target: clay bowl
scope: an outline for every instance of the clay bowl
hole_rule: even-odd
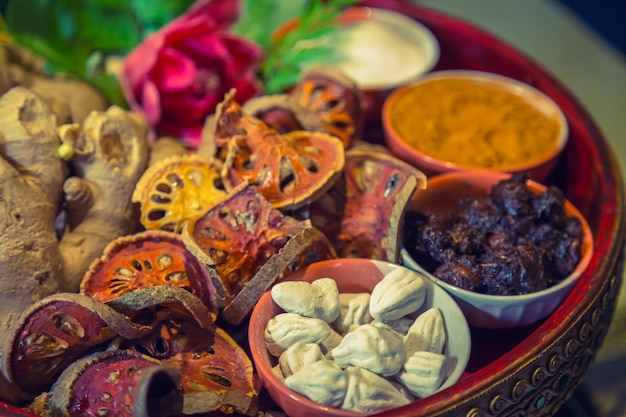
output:
[[[546,95],[529,85],[511,78],[483,71],[465,70],[447,70],[432,72],[421,77],[418,81],[398,88],[387,97],[382,109],[382,123],[386,143],[397,156],[414,165],[429,175],[464,169],[490,169],[512,173],[524,172],[533,180],[540,182],[552,171],[568,140],[568,123],[559,106]]]
[[[572,289],[589,264],[593,254],[593,237],[587,221],[571,202],[566,201],[565,210],[568,215],[575,216],[581,221],[583,233],[581,246],[582,256],[574,271],[559,283],[544,290],[522,295],[490,295],[469,291],[444,282],[427,271],[409,252],[405,246],[401,250],[402,263],[409,268],[422,272],[454,297],[465,314],[470,325],[475,327],[497,329],[524,326],[537,322],[555,311]],[[415,191],[411,209],[424,213],[438,213],[447,211],[453,208],[461,198],[488,194],[491,187],[501,180],[509,178],[511,174],[484,170],[450,172],[429,178],[427,189]],[[533,181],[527,181],[526,186],[536,194],[545,190],[546,186]]]
[[[251,355],[256,369],[264,386],[273,400],[291,417],[343,417],[364,415],[360,413],[332,408],[318,404],[292,391],[273,373],[272,369],[276,364],[276,360],[268,354],[265,346],[264,331],[269,320],[284,311],[275,304],[268,290],[261,298],[251,314],[248,333]],[[320,278],[330,277],[336,280],[340,292],[370,292],[379,281],[389,272],[403,266],[375,260],[351,258],[352,259],[336,259],[318,262],[287,276],[284,280],[304,280],[310,282]],[[443,315],[447,333],[449,337],[444,352],[448,359],[448,367],[447,376],[438,392],[455,384],[463,375],[469,359],[471,344],[469,328],[461,310],[453,299],[443,290],[426,279],[429,285],[425,304],[420,311],[435,306],[440,308]]]

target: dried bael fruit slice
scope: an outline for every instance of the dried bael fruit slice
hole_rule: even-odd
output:
[[[180,235],[156,230],[151,230],[119,238],[109,244],[101,257],[93,262],[80,284],[80,292],[102,302],[106,302],[138,289],[166,285],[186,289],[199,298],[207,307],[215,319],[218,309],[214,288],[205,265],[187,249]]]
[[[263,125],[259,131],[248,136],[234,137],[228,142],[227,155],[221,174],[228,189],[244,182],[252,183],[264,197],[276,208],[281,209],[295,210],[317,199],[332,186],[339,176],[344,163],[344,154],[341,142],[334,137],[323,133],[295,131],[282,135]]]
[[[349,148],[355,138],[360,138],[364,126],[365,108],[365,102],[362,92],[351,78],[339,70],[327,67],[314,67],[306,70],[289,94],[298,105],[313,110],[320,118],[324,124],[327,132],[341,140],[345,148]]]
[[[340,140],[325,133],[315,132],[295,131],[282,135],[259,119],[244,113],[241,107],[234,99],[233,94],[228,94],[219,106],[215,116],[215,129],[211,135],[214,147],[219,158],[225,158],[222,170],[222,178],[227,189],[231,189],[243,182],[251,183],[275,208],[294,210],[305,205],[319,197],[330,188],[340,175],[344,162],[344,149]]]
[[[73,364],[63,372],[47,397],[46,404],[50,415],[73,417],[113,416],[126,417],[172,417],[182,415],[183,399],[180,383],[181,376],[179,370],[169,365],[161,364],[158,360],[131,350],[115,350],[95,354],[85,357]]]
[[[254,376],[252,362],[244,351],[223,329],[213,326],[206,328],[200,327],[194,322],[180,318],[161,322],[150,335],[138,340],[127,340],[121,347],[135,350],[155,358],[180,370],[182,376],[181,383],[184,394],[184,415],[198,415],[219,410],[226,414],[237,413],[247,415],[255,415],[258,408],[259,381]]]
[[[328,133],[324,124],[321,119],[312,109],[300,105],[288,95],[284,94],[275,94],[256,97],[249,100],[243,105],[243,111],[248,114],[261,120],[267,125],[282,134],[297,130],[302,130],[312,132],[324,132]]]
[[[73,362],[82,357],[91,349],[106,342],[119,335],[128,338],[137,338],[146,334],[153,328],[148,325],[141,325],[131,322],[127,318],[110,307],[83,295],[71,293],[61,293],[44,298],[25,311],[16,323],[11,339],[7,345],[2,347],[3,371],[9,381],[15,384],[25,392],[36,395],[48,389],[60,373]]]
[[[334,251],[325,236],[306,221],[300,221],[273,208],[266,199],[251,186],[246,184],[240,184],[229,197],[196,221],[192,228],[183,230],[184,242],[192,252],[206,264],[212,266],[209,270],[216,289],[218,302],[224,309],[221,316],[231,323],[238,324],[249,312],[265,290],[286,271],[305,264],[328,258],[335,257]]]
[[[327,235],[340,257],[355,257],[379,259],[397,262],[399,258],[400,229],[403,223],[406,208],[415,189],[426,187],[426,176],[420,171],[389,154],[377,151],[375,147],[359,146],[347,151],[343,177],[335,185],[330,192],[310,205],[310,213],[311,223]]]
[[[192,154],[180,156],[173,156],[157,162],[146,170],[138,182],[132,196],[132,201],[140,203],[141,211],[140,221],[146,229],[159,229],[179,233],[185,222],[192,221],[213,205],[221,200],[226,194],[221,178],[221,162],[213,158],[205,158]]]
[[[208,327],[212,325],[215,319],[214,313],[209,311],[199,298],[185,290],[177,287],[167,286],[157,286],[155,287],[141,288],[121,296],[106,303],[106,304],[125,316],[130,317],[137,321],[142,317],[155,317],[154,322],[160,321],[164,318],[183,316],[193,320],[200,327]]]

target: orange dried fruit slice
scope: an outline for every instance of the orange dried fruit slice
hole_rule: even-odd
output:
[[[188,229],[184,229],[183,236],[184,242],[195,255],[208,265],[213,267],[209,269],[216,290],[218,302],[224,309],[221,316],[230,323],[239,324],[251,310],[263,293],[288,270],[320,260],[336,256],[332,247],[324,235],[307,221],[298,220],[282,213],[271,206],[267,200],[250,185],[243,183],[234,190],[226,200],[209,210]]]
[[[320,118],[312,109],[300,105],[288,95],[284,94],[275,94],[256,97],[249,100],[243,105],[243,111],[248,114],[261,120],[267,125],[282,134],[297,130],[303,130],[311,132],[327,132],[325,125]]]
[[[201,415],[215,411],[220,411],[226,414],[255,415],[258,409],[259,382],[254,374],[252,362],[244,350],[221,327],[213,326],[204,329],[192,321],[183,319],[164,320],[156,326],[153,332],[143,338],[124,341],[120,348],[136,350],[156,359],[179,370],[182,376],[181,384],[185,399],[185,415]]]
[[[313,67],[306,70],[289,94],[296,103],[303,107],[313,110],[320,118],[324,124],[327,132],[339,138],[347,149],[355,138],[360,138],[363,129],[365,117],[365,103],[363,95],[354,80],[338,69],[326,67]]]
[[[178,369],[132,350],[113,350],[95,353],[80,359],[64,371],[46,399],[46,415],[82,417],[97,416],[116,416],[123,417],[156,415],[155,410],[159,410],[158,415],[169,416],[182,415],[183,405],[183,397],[180,387],[181,374]]]
[[[151,230],[119,238],[112,242],[106,247],[102,256],[94,261],[80,284],[80,292],[102,302],[107,302],[138,289],[161,286],[172,286],[185,289],[198,297],[216,318],[218,309],[214,288],[205,265],[186,248],[181,236],[173,233],[155,230]]]
[[[419,188],[426,188],[427,177],[416,168],[385,152],[381,152],[372,146],[358,146],[347,151],[343,176],[327,194],[310,205],[309,213],[312,224],[323,232],[329,238],[340,257],[355,257],[379,259],[395,262],[399,261],[400,231],[404,221],[404,215],[414,191]]]
[[[294,131],[283,135],[268,126],[261,120],[245,113],[235,99],[231,91],[220,104],[216,112],[211,135],[218,157],[224,160],[222,171],[222,178],[227,189],[231,189],[243,182],[251,183],[275,208],[295,210],[309,203],[329,189],[339,176],[344,163],[344,149],[340,140],[328,134],[319,132]]]
[[[87,296],[73,293],[59,293],[47,297],[39,301],[26,310],[14,324],[10,340],[2,349],[2,357],[4,361],[2,368],[9,381],[25,392],[36,395],[49,389],[60,373],[71,364],[96,347],[119,335],[126,337],[140,337],[151,331],[149,326],[135,323],[113,309]]]
[[[226,194],[221,178],[221,162],[213,158],[206,158],[192,154],[171,157],[157,162],[146,170],[138,182],[131,200],[140,204],[141,212],[140,220],[144,227],[150,230],[157,229],[175,232],[180,232],[184,223],[188,221],[192,221],[214,204],[222,199]]]

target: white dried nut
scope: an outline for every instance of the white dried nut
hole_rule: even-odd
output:
[[[346,334],[340,344],[330,352],[330,357],[343,367],[354,366],[362,367],[383,376],[395,375],[401,368],[406,358],[406,352],[402,336],[390,327],[383,324],[376,326],[369,324],[363,324],[353,331]]]
[[[340,314],[339,297],[339,292],[336,282],[331,278],[320,278],[311,283],[304,281],[289,281],[281,282],[273,286],[271,290],[271,296],[275,303],[287,312],[298,314],[307,317],[317,318],[331,324]]]
[[[278,364],[274,366],[271,368],[272,375],[273,373],[279,380],[284,382],[285,376],[280,366],[280,364]]]
[[[279,364],[283,375],[287,377],[295,373],[308,364],[322,360],[324,360],[324,355],[323,355],[319,345],[314,343],[306,343],[296,342],[280,355],[279,360]]]
[[[334,362],[329,360],[324,360],[306,365],[297,372],[285,379],[285,385],[292,390],[318,403],[328,406],[337,408],[341,406],[347,390],[348,377],[340,366]]]
[[[281,313],[270,319],[267,324],[264,334],[266,346],[270,354],[277,357],[296,342],[309,343],[320,343],[330,335],[332,330],[326,322],[320,319],[303,317],[297,314],[291,313]]]
[[[401,371],[397,376],[398,380],[411,392],[418,397],[424,398],[435,393],[443,383],[446,373],[446,355],[431,352],[417,351],[407,359]]]
[[[417,398],[408,390],[409,389],[405,386],[400,382],[394,378],[394,379],[387,378],[388,381],[406,398],[408,402],[412,402]]]
[[[348,377],[348,388],[341,408],[347,410],[366,413],[375,413],[406,405],[411,401],[389,381],[382,377],[372,372],[360,367],[349,367],[344,371]]]
[[[331,328],[331,331],[328,337],[321,342],[320,343],[320,347],[323,353],[326,354],[339,345],[344,337]]]
[[[446,340],[446,334],[443,317],[439,308],[432,307],[419,315],[409,329],[407,333],[404,337],[404,342],[408,357],[416,351],[425,351],[442,354]]]
[[[406,268],[399,268],[390,272],[376,285],[372,291],[370,301],[370,313],[373,318],[384,322],[397,319],[417,311],[421,308],[425,301],[427,293],[427,287],[423,277],[412,271]]]
[[[339,295],[340,315],[333,323],[334,328],[339,332],[344,334],[348,332],[349,328],[354,324],[359,325],[368,323],[372,320],[369,313],[370,293],[340,293]]]
[[[389,326],[399,333],[403,335],[407,334],[408,331],[413,324],[415,319],[406,318],[404,317],[399,319],[387,321],[383,323],[383,322],[376,320],[372,321],[372,324],[377,325],[381,323]]]

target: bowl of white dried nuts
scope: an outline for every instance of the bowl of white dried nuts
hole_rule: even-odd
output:
[[[471,346],[469,327],[461,310],[452,297],[426,277],[403,266],[376,260],[351,258],[329,260],[315,263],[284,278],[263,295],[252,311],[248,334],[252,358],[261,381],[272,399],[291,417],[349,416],[370,414],[398,408],[441,391],[456,383],[463,375],[468,362]]]

